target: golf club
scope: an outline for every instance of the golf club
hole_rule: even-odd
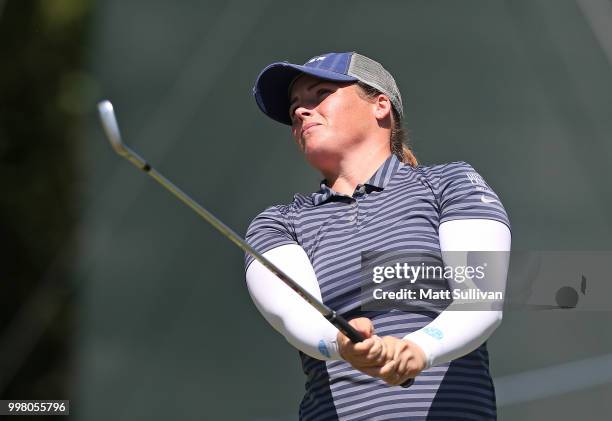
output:
[[[122,141],[112,103],[106,99],[98,103],[98,109],[101,122],[106,135],[116,153],[130,161],[135,166],[149,175],[214,227],[223,235],[267,268],[288,286],[301,296],[331,323],[343,333],[354,343],[362,342],[365,338],[342,317],[336,314],[336,312],[321,302],[275,265],[250,246],[245,240],[229,227],[200,205],[174,184],[157,171]],[[413,378],[401,385],[406,387],[413,383]]]

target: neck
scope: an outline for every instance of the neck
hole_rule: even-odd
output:
[[[382,143],[376,148],[369,148],[364,151],[355,151],[349,156],[344,157],[338,161],[336,168],[332,171],[322,171],[327,181],[327,185],[337,192],[348,195],[352,195],[357,185],[365,183],[391,154],[388,143]]]

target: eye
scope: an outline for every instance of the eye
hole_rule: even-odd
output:
[[[333,90],[328,88],[319,88],[316,92],[316,97],[319,99],[323,99],[328,95],[333,92]],[[296,110],[300,105],[297,101],[290,107],[289,111],[289,115],[291,120],[293,121],[294,119],[294,114]]]

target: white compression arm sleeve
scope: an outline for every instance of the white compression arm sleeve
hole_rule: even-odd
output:
[[[254,303],[265,319],[295,347],[308,355],[321,360],[341,360],[336,341],[337,329],[285,284],[258,262],[254,260],[247,269],[246,278],[249,291]],[[466,354],[484,342],[501,322],[501,311],[454,311],[447,309],[426,327],[438,328],[445,336],[440,339],[435,339],[428,335],[421,329],[404,337],[420,346],[426,354],[429,366],[443,363]],[[439,231],[441,249],[443,253],[450,250],[510,250],[510,232],[504,224],[490,220],[456,220],[442,223]],[[322,299],[314,271],[306,253],[299,245],[283,245],[263,254],[317,298]]]
[[[433,366],[445,363],[469,353],[485,342],[502,321],[502,310],[483,310],[479,311],[465,310],[456,310],[451,303],[438,317],[425,327],[403,337],[414,342],[422,348],[427,357],[427,368]],[[511,235],[507,226],[500,222],[492,220],[469,220],[455,220],[442,223],[439,228],[439,238],[444,264],[453,266],[462,263],[457,261],[464,256],[463,265],[468,254],[456,253],[458,251],[495,251],[510,252]],[[496,285],[496,289],[504,291],[508,265],[508,260],[502,257],[503,263],[495,266],[495,270],[499,272],[492,275],[503,285]]]
[[[295,347],[310,356],[320,360],[341,360],[336,340],[338,329],[330,323],[316,310],[294,291],[257,261],[253,261],[249,266],[246,273],[246,280],[249,292],[255,304],[265,319]],[[313,267],[307,255],[301,246],[290,244],[275,248],[262,255],[276,265],[315,297],[322,301],[320,290]]]

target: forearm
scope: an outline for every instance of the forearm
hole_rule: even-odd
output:
[[[466,310],[453,303],[428,325],[404,337],[418,345],[425,353],[428,367],[445,363],[469,353],[484,343],[500,324],[502,319],[502,311],[495,308],[480,310]],[[457,220],[443,223],[439,229],[440,243],[444,264],[452,266],[467,263],[467,251],[499,251],[499,262],[491,267],[489,272],[490,280],[496,280],[495,290],[504,290],[507,271],[507,253],[510,249],[511,238],[509,229],[502,223],[490,220]]]
[[[254,303],[262,315],[272,326],[276,330],[283,335],[291,345],[310,356],[322,360],[336,360],[341,359],[336,340],[338,330],[302,298],[256,260],[249,265],[246,274],[247,286]],[[321,295],[316,276],[307,255],[300,245],[282,245],[263,254],[266,257],[291,277],[314,296],[321,300]]]
[[[427,364],[426,368],[442,364],[451,361],[469,353],[485,342],[502,321],[502,311],[468,311],[464,310],[454,311],[445,310],[425,328],[416,331],[404,337],[418,345],[426,355]]]

